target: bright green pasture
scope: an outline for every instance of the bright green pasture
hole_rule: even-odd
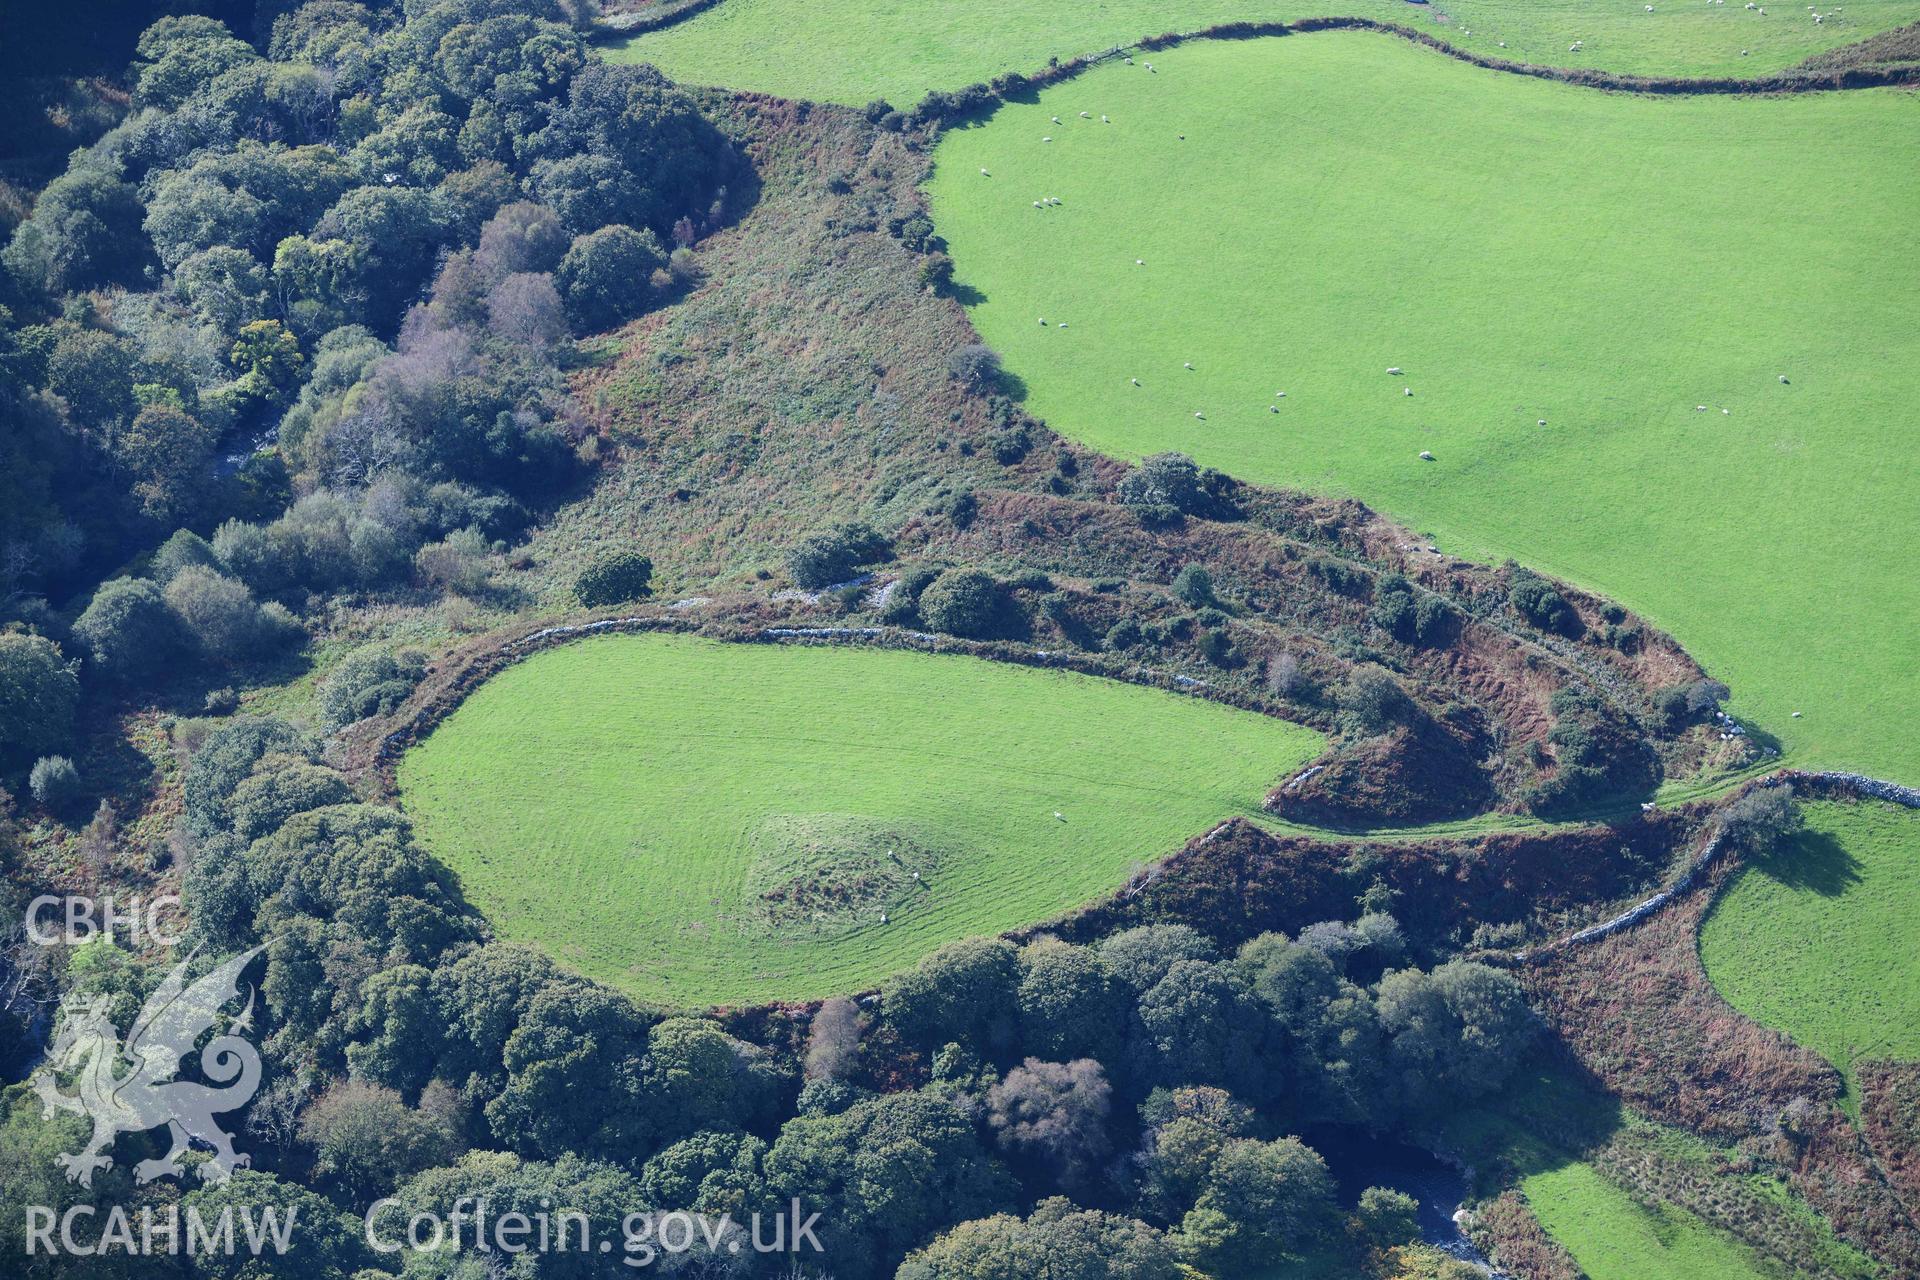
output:
[[[1914,953],[1920,934],[1920,813],[1880,802],[1824,803],[1806,806],[1807,830],[1785,850],[1743,870],[1702,926],[1700,948],[1708,974],[1730,1003],[1752,1018],[1778,1028],[1851,1073],[1852,1063],[1863,1058],[1920,1059],[1920,960]]]
[[[1591,1280],[1759,1280],[1773,1273],[1763,1269],[1753,1252],[1682,1207],[1666,1204],[1649,1209],[1606,1180],[1590,1164],[1570,1163],[1526,1178],[1521,1186],[1536,1216],[1551,1235],[1564,1246]]]
[[[1009,71],[1035,72],[1053,56],[1065,60],[1170,31],[1188,32],[1231,21],[1291,21],[1318,16],[1361,16],[1408,25],[1484,55],[1542,64],[1654,75],[1757,75],[1782,70],[1817,53],[1920,19],[1920,0],[1850,0],[1816,25],[1803,5],[1775,4],[1764,15],[1744,8],[1744,0],[1709,5],[1705,0],[1661,0],[1649,14],[1643,0],[1458,0],[1422,5],[1393,0],[1180,0],[1170,5],[1141,0],[1067,0],[1049,5],[1022,0],[973,0],[965,5],[921,0],[723,0],[719,5],[672,27],[636,37],[607,51],[614,59],[652,62],[676,80],[857,105],[881,96],[906,107],[932,89],[953,90]]]
[[[942,141],[929,194],[979,331],[1028,389],[1028,407],[1056,429],[1123,458],[1174,448],[1246,479],[1359,496],[1468,557],[1516,559],[1611,595],[1668,627],[1797,758],[1919,779],[1920,467],[1912,425],[1920,411],[1920,265],[1911,237],[1920,205],[1920,97],[1883,90],[1778,98],[1657,98],[1605,93],[1484,71],[1382,35],[1325,34],[1182,46],[1143,66],[1107,65]]]
[[[681,636],[594,638],[535,656],[485,683],[401,764],[402,796],[428,848],[450,867],[502,937],[541,946],[570,967],[650,1001],[686,1007],[814,997],[865,989],[948,940],[1039,922],[1119,886],[1134,865],[1158,858],[1227,816],[1256,812],[1264,792],[1322,747],[1313,731],[1214,703],[1111,681],[966,658],[882,650],[726,644]],[[840,915],[816,896],[762,897],[773,883],[803,881],[809,860],[861,905]],[[923,877],[901,886],[889,849]],[[848,863],[867,854],[871,876],[849,875]]]

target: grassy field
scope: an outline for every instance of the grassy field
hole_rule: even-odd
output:
[[[541,945],[572,968],[654,1002],[689,1007],[848,993],[874,984],[945,941],[1041,921],[1120,885],[1136,863],[1161,857],[1222,818],[1255,811],[1265,790],[1321,748],[1313,731],[1209,702],[1103,680],[964,658],[877,650],[753,646],[663,636],[595,638],[538,655],[487,682],[403,762],[399,780],[425,845],[460,874],[465,891],[505,938]]]
[[[1741,873],[1703,925],[1700,950],[1710,978],[1734,1006],[1757,1020],[1781,1029],[1846,1070],[1860,1057],[1920,1059],[1920,970],[1913,953],[1913,939],[1920,934],[1920,813],[1875,801],[1856,804],[1823,803],[1806,806],[1808,828],[1792,846]]]
[[[1920,19],[1917,0],[1853,0],[1815,24],[1802,6],[1782,4],[1766,15],[1745,9],[1741,0],[1720,4],[1669,0],[1648,13],[1642,0],[1461,0],[1418,5],[1399,0],[1181,0],[1172,6],[1141,0],[1074,0],[1055,6],[992,0],[949,6],[917,0],[725,0],[717,6],[672,27],[631,39],[607,52],[615,59],[652,62],[677,80],[858,105],[880,96],[906,107],[932,89],[952,90],[1008,71],[1033,72],[1054,56],[1064,60],[1170,31],[1192,31],[1232,20],[1291,21],[1316,16],[1361,16],[1408,25],[1477,53],[1540,64],[1654,75],[1757,75],[1785,69],[1815,54]]]
[[[1760,1280],[1776,1273],[1765,1269],[1751,1250],[1719,1232],[1691,1212],[1668,1204],[1649,1210],[1586,1164],[1571,1163],[1526,1178],[1521,1186],[1542,1226],[1572,1254],[1590,1280]]]
[[[1179,47],[1143,66],[1107,65],[942,141],[930,195],[978,329],[1028,388],[1028,407],[1056,429],[1121,457],[1175,448],[1248,479],[1360,496],[1468,557],[1514,557],[1617,598],[1672,630],[1797,759],[1920,779],[1920,673],[1910,639],[1920,621],[1920,523],[1893,514],[1913,510],[1912,404],[1920,403],[1920,265],[1905,230],[1920,202],[1920,98],[1894,90],[1775,98],[1645,99],[1490,73],[1381,35],[1332,33]]]

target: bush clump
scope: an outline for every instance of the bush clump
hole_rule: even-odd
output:
[[[1174,594],[1183,602],[1196,609],[1212,606],[1216,599],[1211,575],[1202,565],[1188,564],[1180,570],[1173,581]]]
[[[919,613],[930,628],[950,634],[975,639],[1003,638],[1020,631],[1020,615],[1004,584],[985,572],[968,569],[954,569],[944,573],[920,594]]]
[[[57,813],[71,808],[80,796],[82,787],[80,775],[72,760],[60,754],[40,758],[34,765],[29,776],[29,787],[34,799],[49,811]]]
[[[997,384],[1001,371],[1001,360],[997,353],[984,344],[974,343],[957,348],[948,358],[947,367],[951,377],[973,390],[984,390]]]
[[[1375,624],[1402,642],[1430,647],[1443,646],[1453,634],[1456,621],[1454,612],[1439,596],[1416,592],[1411,582],[1401,574],[1384,574],[1376,587],[1374,604],[1369,617]]]
[[[836,526],[829,530],[811,535],[789,553],[788,567],[794,583],[804,590],[820,590],[856,576],[861,567],[883,560],[891,552],[888,540],[864,523],[855,522]]]
[[[648,557],[633,551],[620,551],[603,558],[582,572],[576,580],[574,591],[577,599],[585,608],[607,607],[643,598],[649,593],[653,565]]]
[[[388,714],[401,705],[425,675],[426,657],[416,650],[403,650],[396,654],[369,647],[349,654],[321,685],[319,693],[322,719],[330,730],[373,716]]]
[[[1526,569],[1515,567],[1512,572],[1509,588],[1509,599],[1518,613],[1530,623],[1542,630],[1573,637],[1579,636],[1583,629],[1578,615],[1565,598],[1548,581]]]

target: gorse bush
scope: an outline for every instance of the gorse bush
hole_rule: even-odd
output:
[[[1517,612],[1531,624],[1543,630],[1573,637],[1581,633],[1582,625],[1577,614],[1565,598],[1546,580],[1528,570],[1516,566],[1510,571],[1509,598]]]
[[[831,586],[856,576],[862,567],[884,559],[891,553],[887,539],[863,523],[848,523],[808,536],[788,555],[788,569],[796,585],[807,590],[816,590]]]
[[[944,573],[919,595],[919,614],[930,628],[963,637],[978,639],[1001,638],[1019,633],[1024,627],[1025,619],[1005,586],[991,575],[978,570],[954,569]]]
[[[649,592],[653,566],[649,558],[636,552],[620,551],[606,556],[582,572],[575,581],[575,596],[583,606],[590,608],[606,607],[644,598]]]

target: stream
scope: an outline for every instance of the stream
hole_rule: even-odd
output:
[[[1334,1178],[1342,1205],[1351,1209],[1367,1187],[1386,1186],[1416,1199],[1421,1240],[1465,1261],[1486,1269],[1490,1275],[1499,1275],[1453,1221],[1453,1215],[1469,1195],[1467,1174],[1421,1148],[1387,1138],[1377,1138],[1356,1127],[1321,1126],[1302,1131],[1299,1138],[1324,1158]]]

